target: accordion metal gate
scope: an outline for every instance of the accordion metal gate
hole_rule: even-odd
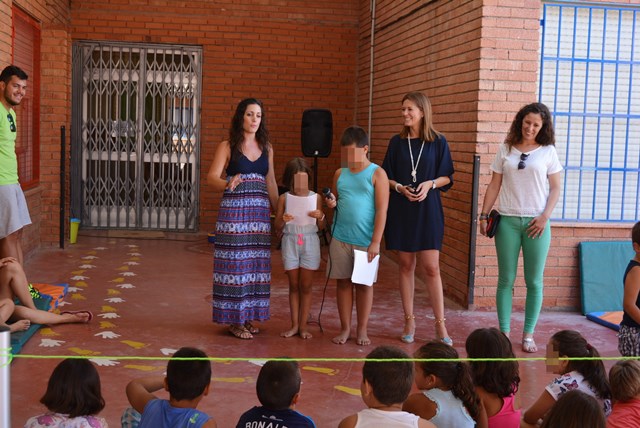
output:
[[[72,215],[81,218],[83,227],[188,231],[196,230],[198,225],[201,69],[201,49],[196,47],[92,42],[75,42],[73,48],[71,174]]]

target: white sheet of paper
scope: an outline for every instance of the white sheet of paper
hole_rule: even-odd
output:
[[[368,256],[367,252],[355,249],[354,252],[354,268],[352,274],[351,280],[353,283],[371,286],[373,285],[377,278],[377,274],[379,263],[379,254],[369,264],[368,260]]]
[[[316,223],[316,219],[307,215],[311,211],[316,210],[317,206],[317,197],[315,193],[308,196],[302,197],[297,196],[287,193],[286,198],[285,212],[294,216],[294,219],[288,223],[298,226],[304,226],[314,224]]]

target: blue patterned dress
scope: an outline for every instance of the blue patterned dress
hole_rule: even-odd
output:
[[[214,322],[226,324],[242,324],[246,321],[260,321],[269,319],[270,286],[271,278],[271,234],[270,205],[266,183],[266,176],[269,168],[268,151],[264,151],[260,158],[252,162],[243,155],[231,160],[225,172],[229,178],[240,173],[243,181],[233,191],[225,190],[222,199],[216,225],[216,238],[213,257],[213,310],[212,317]]]

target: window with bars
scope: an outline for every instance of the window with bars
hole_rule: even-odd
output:
[[[640,212],[640,42],[639,7],[586,3],[582,4],[558,2],[543,3],[539,97],[553,112],[556,131],[556,145],[560,159],[564,166],[563,191],[553,215],[556,220],[584,222],[602,221],[609,222],[633,222],[638,220]]]

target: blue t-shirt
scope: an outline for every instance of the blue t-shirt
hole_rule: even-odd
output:
[[[378,165],[372,163],[367,167],[358,173],[353,173],[347,168],[343,168],[337,181],[338,199],[332,232],[334,237],[340,241],[345,243],[362,247],[369,247],[373,236],[375,219],[375,189],[373,183],[373,176]]]
[[[278,410],[270,410],[264,407],[260,407],[256,406],[244,413],[237,423],[236,428],[249,428],[267,426],[271,428],[316,428],[312,419],[292,409]]]
[[[160,399],[155,399],[148,402],[144,409],[138,428],[199,428],[212,417],[196,409],[190,408],[177,408],[170,405],[169,401]]]

